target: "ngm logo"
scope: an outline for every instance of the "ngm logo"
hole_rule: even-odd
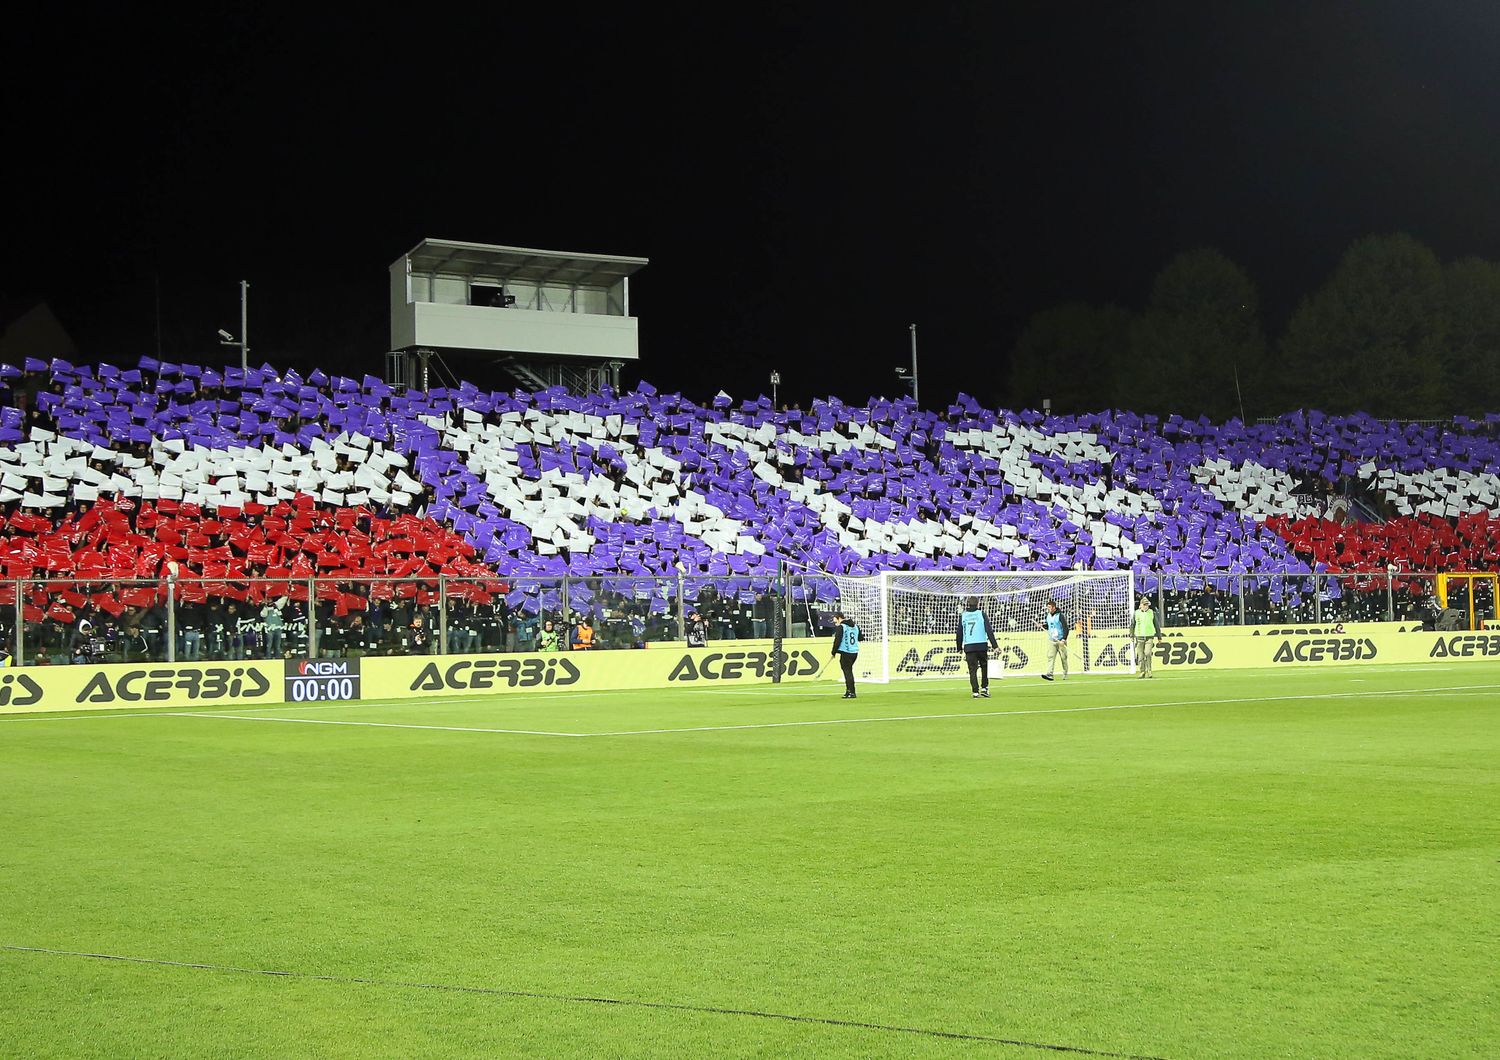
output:
[[[350,660],[304,660],[296,665],[297,673],[302,676],[346,676],[352,673]]]

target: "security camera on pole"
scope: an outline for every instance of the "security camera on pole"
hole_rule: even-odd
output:
[[[222,328],[218,330],[221,345],[237,347],[241,350],[242,370],[248,371],[248,282],[242,280],[240,284],[241,292],[241,326],[240,337],[237,341],[234,336]]]

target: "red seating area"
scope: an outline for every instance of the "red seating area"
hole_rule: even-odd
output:
[[[434,602],[437,575],[460,579],[448,593],[482,602],[506,588],[460,536],[427,518],[406,514],[384,519],[365,508],[320,508],[311,496],[299,495],[293,501],[204,512],[196,505],[169,501],[101,500],[56,522],[41,515],[20,510],[0,523],[0,562],[6,579],[52,578],[54,587],[36,586],[26,617],[33,622],[57,607],[77,608],[91,602],[115,615],[128,607],[150,607],[164,599],[164,589],[156,586],[124,586],[100,592],[64,588],[56,582],[69,578],[105,589],[112,583],[165,579],[176,568],[180,602],[202,602],[212,597],[257,603],[270,596],[305,599],[307,578],[319,578],[318,598],[333,600],[339,613],[365,609],[367,599],[418,598],[419,602]],[[421,579],[402,583],[368,583],[371,578]],[[72,616],[59,613],[49,616],[67,622]]]
[[[1324,518],[1273,516],[1264,522],[1286,541],[1308,563],[1325,564],[1330,573],[1381,572],[1392,563],[1407,571],[1493,570],[1500,564],[1500,522],[1483,511],[1450,519],[1433,515],[1402,516],[1381,524],[1342,523]]]

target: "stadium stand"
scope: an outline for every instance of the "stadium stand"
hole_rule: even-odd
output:
[[[1133,568],[1143,589],[1185,594],[1191,621],[1239,622],[1224,598],[1233,580],[1251,605],[1244,619],[1271,616],[1316,594],[1348,618],[1389,609],[1372,573],[1494,568],[1500,556],[1500,417],[1421,426],[1303,412],[1253,425],[1109,412],[1072,417],[987,410],[964,395],[945,411],[918,409],[908,400],[776,410],[766,399],[703,405],[641,385],[629,394],[493,393],[470,386],[400,394],[379,379],[171,364],[145,358],[134,369],[36,361],[0,370],[0,497],[5,575],[0,604],[13,603],[59,656],[73,653],[63,632],[86,610],[138,630],[160,650],[164,578],[175,575],[181,604],[256,612],[238,619],[264,648],[264,608],[313,606],[345,630],[356,613],[372,650],[435,650],[438,579],[450,611],[448,650],[531,647],[537,615],[582,609],[595,617],[602,646],[630,646],[674,636],[679,591],[705,611],[718,637],[748,636],[765,628],[765,600],[781,558],[842,575],[884,570]],[[1347,496],[1356,495],[1375,518],[1360,520]],[[1422,593],[1415,580],[1393,588],[1412,599]]]

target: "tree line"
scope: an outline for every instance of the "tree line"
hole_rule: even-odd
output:
[[[1034,315],[1012,350],[1009,406],[1038,407],[1049,398],[1056,413],[1116,408],[1226,419],[1243,414],[1251,420],[1300,408],[1398,418],[1432,418],[1500,411],[1500,264],[1469,256],[1444,265],[1431,250],[1407,234],[1365,237],[1352,244],[1322,287],[1301,301],[1278,339],[1269,341],[1263,328],[1256,285],[1242,268],[1214,248],[1193,250],[1174,257],[1155,277],[1147,305],[1141,310],[1071,301]]]

